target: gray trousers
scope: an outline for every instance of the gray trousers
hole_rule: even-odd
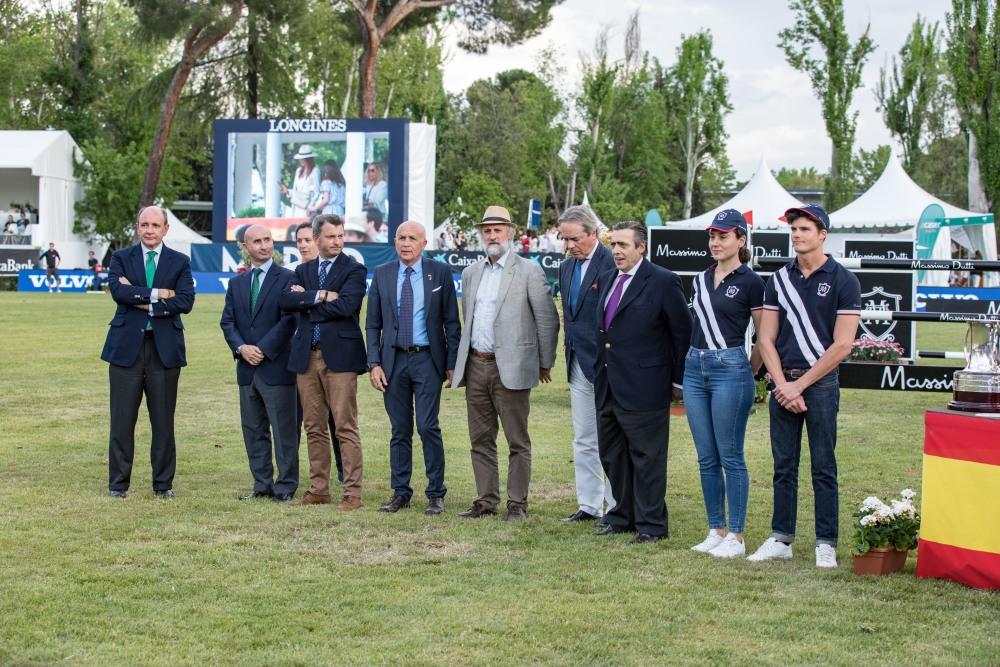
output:
[[[467,413],[471,447],[471,456],[478,497],[475,502],[479,506],[495,510],[500,500],[497,442],[498,429],[501,424],[509,447],[509,458],[507,487],[508,505],[526,508],[531,472],[531,444],[527,428],[530,405],[530,389],[510,390],[503,386],[496,363],[470,356],[465,370]]]
[[[253,491],[263,493],[288,494],[297,491],[299,479],[297,412],[297,385],[268,385],[255,375],[251,384],[239,387],[240,408],[242,428],[250,469],[254,482]],[[272,442],[278,474],[275,479],[272,461]]]

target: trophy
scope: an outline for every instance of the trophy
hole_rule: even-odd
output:
[[[964,345],[967,362],[966,369],[954,372],[954,399],[947,404],[950,409],[971,412],[1000,413],[1000,320],[969,320]]]

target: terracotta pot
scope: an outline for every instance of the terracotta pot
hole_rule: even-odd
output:
[[[894,548],[875,548],[860,556],[853,556],[854,570],[857,575],[884,575],[900,571],[904,566],[908,555],[908,551],[899,551]]]

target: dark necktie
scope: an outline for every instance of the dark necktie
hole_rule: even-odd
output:
[[[151,250],[147,252],[147,259],[145,264],[146,284],[148,287],[152,288],[154,278],[156,269],[156,265],[155,261],[156,255],[156,251]],[[147,318],[146,329],[151,331],[151,318]],[[150,304],[150,313],[152,310],[152,304]]]
[[[250,298],[250,311],[252,315],[255,312],[256,304],[259,293],[260,283],[260,276],[263,270],[259,268],[254,268],[252,271],[252,280]]]
[[[319,289],[323,289],[326,281],[328,269],[331,263],[331,260],[325,260],[321,262],[319,276]],[[318,323],[313,326],[311,341],[311,346],[315,346],[318,345],[320,338],[320,327]]]
[[[413,267],[407,267],[404,272],[404,279],[401,290],[401,294],[399,307],[397,343],[397,347],[407,348],[411,347],[413,343],[413,322],[414,300],[413,289],[411,283],[411,277],[414,272]]]
[[[579,295],[581,279],[583,261],[579,260],[574,260],[574,265],[571,282],[570,291],[570,309],[572,313],[576,312]]]
[[[622,274],[615,286],[605,309],[604,322],[604,332],[608,331],[618,309],[621,299],[625,282],[631,277],[629,274]]]

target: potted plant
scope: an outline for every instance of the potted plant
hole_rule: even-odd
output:
[[[866,498],[854,515],[855,519],[852,549],[855,573],[859,575],[870,574],[883,575],[901,570],[905,563],[909,550],[916,547],[920,522],[920,517],[913,502],[916,493],[910,489],[903,489],[899,498],[887,505],[874,495]]]
[[[853,343],[850,360],[855,361],[885,363],[898,363],[904,349],[897,343],[893,341],[866,339],[857,339]]]

